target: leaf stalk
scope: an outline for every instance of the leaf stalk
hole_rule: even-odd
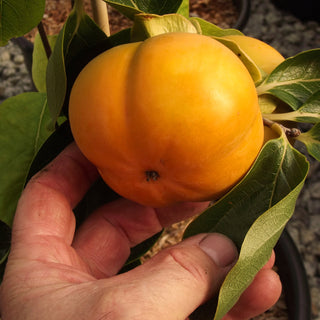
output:
[[[42,22],[41,20],[37,27],[39,32],[40,37],[45,51],[46,55],[49,60],[50,57],[52,52],[48,39],[47,35],[44,29],[44,27]]]
[[[288,138],[294,138],[298,137],[301,133],[300,129],[296,128],[289,128],[281,124],[277,123],[279,126],[280,126]],[[270,127],[271,129],[273,125],[276,124],[276,122],[273,121],[269,119],[265,118],[263,118],[263,123],[264,125]]]
[[[290,111],[292,112],[280,113],[273,113],[263,114],[263,117],[272,121],[296,121],[296,119],[298,115],[296,111]]]

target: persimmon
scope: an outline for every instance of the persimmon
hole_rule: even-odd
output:
[[[273,139],[279,138],[279,134],[273,130],[269,127],[268,126],[264,126],[264,144],[270,140]]]
[[[156,207],[166,206],[183,201],[200,201],[216,199],[224,194],[242,178],[250,168],[257,156],[263,143],[263,124],[255,87],[248,71],[234,53],[221,43],[207,36],[188,33],[167,33],[150,38],[142,42],[120,45],[106,51],[90,61],[77,78],[72,89],[69,104],[69,117],[72,131],[76,142],[83,153],[98,169],[105,182],[120,195],[144,205]]]
[[[222,37],[231,40],[237,43],[240,48],[251,58],[256,65],[262,69],[265,73],[270,74],[279,64],[286,59],[274,48],[268,44],[258,39],[252,37],[241,35],[230,35]]]

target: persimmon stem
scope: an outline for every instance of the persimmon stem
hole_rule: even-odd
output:
[[[299,136],[301,133],[301,131],[297,128],[290,128],[286,127],[283,125],[278,123],[278,124],[283,130],[287,137],[295,138]],[[273,121],[269,119],[265,118],[263,118],[263,122],[265,126],[267,126],[271,128],[276,122]]]
[[[52,52],[48,39],[47,35],[44,29],[44,27],[42,22],[41,20],[37,27],[39,32],[40,37],[45,51],[46,55],[49,60],[50,57]]]
[[[104,31],[107,36],[110,36],[110,30],[108,12],[107,8],[107,4],[102,0],[91,0],[91,4],[93,16],[94,21],[95,21],[100,28]]]

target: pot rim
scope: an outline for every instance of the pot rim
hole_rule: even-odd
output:
[[[240,30],[243,30],[249,18],[251,5],[251,1],[249,0],[233,0],[233,1],[239,12],[239,15],[237,20],[233,28]]]
[[[300,253],[295,244],[288,231],[285,229],[280,237],[275,249],[276,259],[275,264],[278,268],[278,273],[281,280],[288,313],[289,320],[304,320],[311,319],[311,299],[309,286],[306,272]]]

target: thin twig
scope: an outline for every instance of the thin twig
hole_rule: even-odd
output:
[[[52,52],[51,49],[46,32],[45,32],[42,21],[39,22],[37,29],[38,27],[39,34],[41,38],[46,54],[47,58],[49,59],[51,55]]]
[[[93,16],[94,21],[95,21],[100,28],[104,31],[107,36],[110,36],[110,30],[108,14],[107,5],[103,0],[91,0],[91,4]]]
[[[284,131],[287,137],[291,137],[293,138],[298,137],[301,133],[301,131],[297,128],[290,128],[286,127],[283,125],[278,123],[278,124]],[[267,126],[271,128],[273,124],[277,123],[269,119],[263,118],[263,122],[265,126]]]

